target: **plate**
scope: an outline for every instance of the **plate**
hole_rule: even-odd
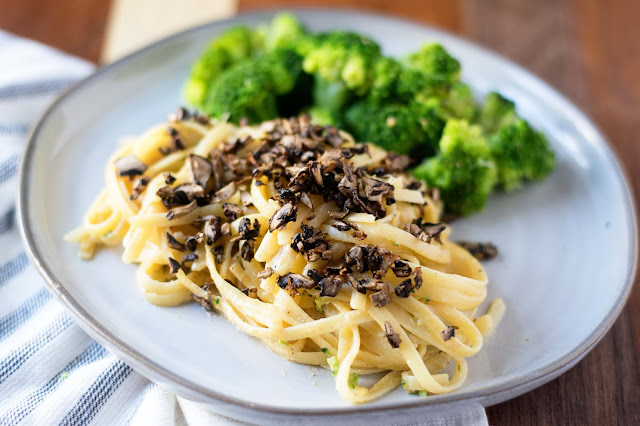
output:
[[[303,414],[316,415],[356,413],[429,406],[434,408],[472,400],[488,405],[512,398],[550,380],[577,363],[607,331],[624,305],[634,276],[637,245],[633,203],[620,166],[599,131],[561,95],[523,69],[486,50],[454,36],[420,25],[388,17],[351,11],[299,10],[296,14],[313,31],[343,28],[368,34],[380,42],[386,54],[401,55],[417,49],[424,41],[439,41],[462,61],[464,77],[478,96],[495,89],[515,100],[521,115],[547,134],[557,155],[557,168],[544,183],[529,184],[519,192],[492,196],[483,212],[453,223],[454,238],[495,242],[501,256],[485,264],[490,278],[488,298],[503,297],[507,305],[506,316],[479,355],[469,361],[470,374],[464,386],[454,393],[420,398],[398,390],[371,404],[355,406],[343,401],[335,391],[333,377],[327,371],[287,362],[218,316],[209,316],[196,304],[161,309],[145,302],[134,279],[135,266],[121,264],[119,250],[102,250],[91,263],[77,257],[77,247],[63,242],[63,235],[81,222],[84,212],[104,183],[103,168],[122,136],[139,134],[182,104],[181,91],[191,64],[212,37],[234,24],[255,25],[268,19],[273,12],[254,13],[201,26],[162,40],[96,72],[62,96],[47,110],[32,133],[23,158],[20,180],[19,215],[23,236],[31,257],[52,290],[91,336],[106,346],[142,374],[188,398],[211,405],[220,412],[255,421]]]

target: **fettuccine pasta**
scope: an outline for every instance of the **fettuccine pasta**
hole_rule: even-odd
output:
[[[169,123],[152,128],[142,136],[126,141],[109,160],[105,172],[106,185],[89,209],[82,226],[67,235],[67,241],[79,243],[81,257],[91,259],[97,247],[123,245],[123,262],[139,264],[136,279],[145,298],[154,305],[171,306],[195,300],[207,310],[221,313],[240,330],[259,339],[273,351],[294,362],[329,368],[335,376],[337,392],[346,400],[356,403],[371,401],[402,385],[410,393],[430,394],[450,392],[461,386],[467,376],[467,358],[476,355],[506,309],[500,298],[493,301],[485,314],[476,312],[486,298],[488,278],[482,265],[469,252],[449,240],[449,227],[439,222],[442,210],[437,191],[429,189],[403,172],[409,160],[366,144],[355,144],[349,135],[330,127],[313,126],[306,117],[268,122],[257,126],[236,126],[179,110]],[[358,385],[360,375],[377,374],[378,380],[370,387]]]

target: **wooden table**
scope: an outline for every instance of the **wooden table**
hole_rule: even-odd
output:
[[[322,1],[278,0],[239,0],[238,9],[244,11],[258,7],[308,5],[337,6],[367,9],[405,17],[454,32],[503,54],[551,83],[591,116],[610,139],[626,167],[636,199],[640,199],[640,168],[636,166],[640,156],[640,56],[640,3],[636,0],[587,1],[575,0],[488,0],[326,0]],[[527,394],[487,409],[490,423],[495,425],[588,424],[640,424],[640,286],[636,284],[626,307],[612,329],[585,359],[561,377]],[[111,0],[24,0],[20,1],[0,0],[0,28],[41,41],[95,62],[99,57]]]

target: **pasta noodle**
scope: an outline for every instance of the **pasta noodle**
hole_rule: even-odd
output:
[[[255,127],[219,122],[181,111],[186,118],[158,126],[121,146],[108,162],[105,174],[106,185],[89,209],[82,225],[67,235],[66,241],[78,243],[81,257],[91,259],[97,246],[124,245],[123,262],[139,264],[136,279],[147,301],[165,307],[195,300],[207,309],[221,313],[240,330],[259,339],[273,351],[294,362],[320,366],[332,370],[340,396],[356,404],[378,398],[401,385],[410,393],[437,394],[453,391],[462,385],[467,375],[467,358],[476,355],[506,309],[500,298],[493,301],[485,315],[474,314],[486,298],[488,280],[482,265],[468,252],[449,240],[449,228],[438,222],[443,208],[434,193],[401,172],[407,161],[370,145],[356,145],[348,134],[310,124],[306,117],[268,122]],[[370,388],[358,385],[359,374],[385,373]]]

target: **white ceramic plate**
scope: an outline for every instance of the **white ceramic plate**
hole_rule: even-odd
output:
[[[490,279],[489,298],[503,297],[508,307],[503,321],[478,356],[469,361],[470,375],[465,385],[453,394],[417,398],[400,389],[369,405],[353,406],[338,397],[331,374],[323,370],[312,377],[313,369],[283,360],[218,316],[209,317],[197,304],[163,309],[144,302],[134,278],[135,266],[121,264],[119,250],[102,250],[91,263],[78,259],[76,247],[63,243],[63,235],[82,221],[83,213],[104,183],[103,167],[122,136],[139,134],[181,105],[181,89],[190,65],[210,39],[225,28],[242,23],[253,25],[268,19],[270,13],[251,14],[199,27],[163,40],[98,71],[59,99],[45,114],[33,132],[23,160],[19,206],[22,231],[31,256],[52,289],[92,336],[151,379],[172,387],[188,398],[215,405],[217,410],[255,420],[299,413],[323,414],[401,408],[475,400],[487,405],[511,398],[544,383],[571,367],[588,352],[609,328],[627,299],[635,269],[636,235],[633,205],[621,170],[599,131],[568,101],[544,83],[513,64],[477,46],[428,27],[375,15],[351,12],[307,10],[297,14],[312,31],[345,28],[374,36],[388,54],[399,55],[415,50],[425,41],[436,40],[444,44],[463,64],[464,76],[479,96],[490,90],[498,90],[516,101],[520,113],[548,135],[557,154],[557,168],[544,183],[528,185],[518,193],[494,195],[483,212],[453,224],[455,238],[496,242],[501,256],[486,263]]]

